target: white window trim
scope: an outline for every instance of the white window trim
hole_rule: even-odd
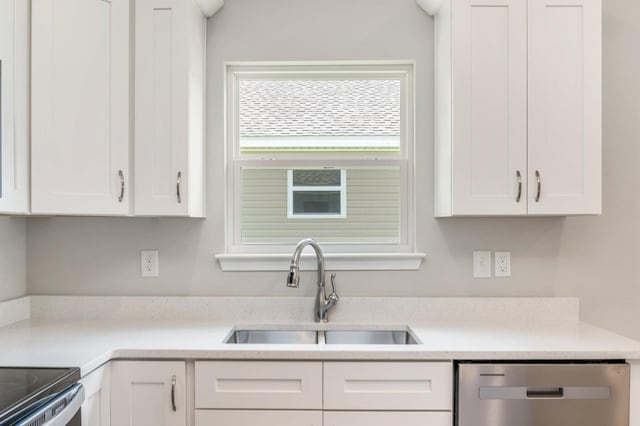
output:
[[[251,159],[243,158],[240,153],[237,117],[239,106],[237,102],[238,90],[237,77],[263,77],[274,70],[280,73],[286,73],[288,77],[318,75],[318,68],[332,78],[347,78],[365,73],[372,78],[385,78],[402,76],[403,101],[402,105],[401,154],[369,154],[352,156],[347,160],[340,156],[323,156],[324,165],[342,169],[371,166],[370,160],[375,159],[378,166],[397,166],[401,162],[402,196],[401,240],[399,244],[340,244],[322,243],[329,265],[335,262],[334,270],[418,270],[426,255],[415,251],[415,126],[414,61],[350,61],[316,62],[229,62],[225,64],[225,116],[226,188],[225,253],[216,256],[223,271],[253,271],[286,270],[288,266],[282,267],[282,259],[289,259],[295,244],[241,244],[239,212],[241,207],[240,198],[237,193],[240,189],[241,167],[275,167],[287,169],[299,167],[317,167],[319,161],[280,154],[276,159],[268,152],[261,155],[252,155]]]
[[[325,269],[333,271],[361,271],[380,270],[392,271],[396,270],[413,271],[419,270],[426,256],[424,253],[325,253]],[[261,254],[220,254],[216,256],[222,271],[231,272],[264,271],[281,272],[289,271],[291,260],[291,253],[265,253]],[[301,270],[316,270],[316,259],[314,254],[302,254]]]
[[[340,186],[293,186],[293,169],[287,170],[287,213],[289,219],[343,219],[347,217],[347,185],[346,187],[347,172],[344,168],[340,170]],[[340,213],[312,214],[295,214],[293,206],[294,202],[294,192],[337,192],[340,191]]]

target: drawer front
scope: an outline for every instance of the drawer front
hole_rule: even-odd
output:
[[[255,409],[322,409],[322,362],[243,362],[221,361],[219,362],[195,362],[195,394],[196,408]]]
[[[356,425],[377,426],[452,426],[452,416],[451,412],[324,412],[324,426],[352,426]]]
[[[322,426],[322,411],[261,411],[239,410],[196,410],[195,419],[195,426],[248,426],[252,425],[267,426]]]
[[[324,368],[324,408],[330,410],[452,410],[453,402],[453,380],[451,363],[439,362],[326,362]]]

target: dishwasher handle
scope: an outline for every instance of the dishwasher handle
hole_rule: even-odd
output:
[[[581,387],[568,386],[556,387],[520,387],[498,386],[479,386],[479,400],[513,400],[558,399],[585,400],[603,400],[610,399],[611,395],[611,388],[607,386]]]
[[[527,398],[531,399],[544,398],[542,399],[559,398],[564,398],[564,387],[554,387],[546,388],[534,387],[530,387],[532,388],[527,388],[526,393]]]

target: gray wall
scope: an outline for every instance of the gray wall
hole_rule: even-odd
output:
[[[26,239],[25,220],[20,218],[0,217],[0,301],[3,301],[23,296],[27,294],[26,268]]]
[[[635,307],[640,307],[637,266],[639,257],[637,216],[640,191],[635,189],[640,179],[637,142],[640,132],[637,40],[640,39],[638,0],[605,0],[605,81],[604,216],[583,218],[433,219],[433,21],[411,0],[230,0],[208,24],[208,216],[207,220],[102,218],[56,218],[30,219],[27,231],[29,288],[31,294],[163,295],[313,295],[312,274],[305,274],[300,290],[286,289],[283,273],[222,273],[213,256],[224,251],[224,217],[223,62],[238,60],[297,60],[416,59],[417,164],[417,248],[428,256],[422,270],[415,272],[342,272],[338,275],[341,294],[352,296],[540,296],[573,295],[582,296],[584,318],[640,338],[639,322],[628,322]],[[512,251],[512,278],[473,280],[471,253],[475,249]],[[139,279],[139,249],[156,248],[160,250],[160,279]]]
[[[561,243],[558,252],[558,271],[557,282],[559,293],[580,296],[583,319],[640,339],[640,190],[635,186],[640,180],[640,83],[640,56],[637,51],[640,38],[640,3],[636,0],[604,0],[604,85],[603,89],[604,99],[604,215],[594,219],[575,219],[567,222],[562,231]]]

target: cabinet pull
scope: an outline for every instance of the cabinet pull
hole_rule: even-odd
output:
[[[179,204],[181,204],[182,201],[181,196],[181,172],[179,171],[177,175],[177,182],[176,186],[177,202]]]
[[[125,182],[124,175],[121,169],[118,173],[120,180],[120,194],[118,198],[118,202],[122,202],[124,198],[125,188]]]
[[[521,173],[518,169],[517,174],[517,176],[518,190],[516,198],[516,203],[519,203],[521,199],[522,191],[522,180]]]
[[[173,374],[171,381],[171,399],[172,409],[175,413],[177,410],[175,398],[176,378],[175,374],[174,376]]]
[[[535,200],[535,202],[539,202],[541,197],[541,176],[539,171],[537,170],[536,169],[535,173],[537,184],[537,192]]]

